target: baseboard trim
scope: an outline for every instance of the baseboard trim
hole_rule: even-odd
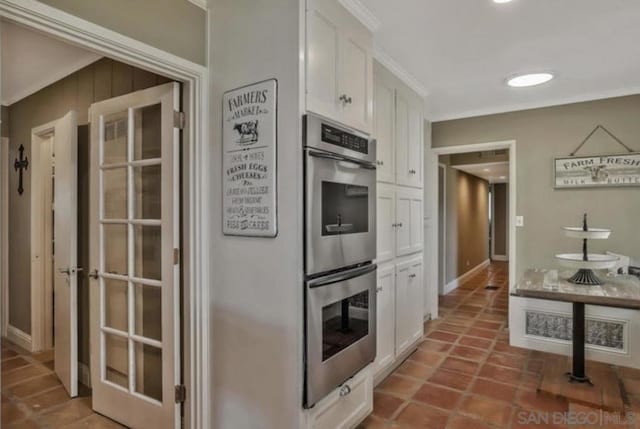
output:
[[[11,342],[27,351],[32,352],[32,339],[30,335],[15,327],[9,324],[7,327],[7,339]]]
[[[509,260],[507,255],[492,255],[491,259],[495,261],[499,261],[506,262]]]
[[[491,260],[487,259],[463,274],[457,278],[453,280],[444,286],[443,291],[443,295],[447,294],[458,288],[459,284],[460,285],[486,267],[490,264]]]
[[[80,383],[90,388],[91,388],[91,377],[90,370],[88,365],[81,362],[78,362],[78,379]]]

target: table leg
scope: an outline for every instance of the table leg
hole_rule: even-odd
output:
[[[570,382],[585,383],[592,384],[591,380],[585,375],[585,304],[574,302],[573,305],[573,341],[572,372],[568,374]]]

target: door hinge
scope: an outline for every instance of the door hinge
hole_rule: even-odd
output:
[[[173,255],[174,265],[178,265],[180,262],[180,251],[178,248],[174,248],[173,251]]]
[[[185,385],[176,385],[175,388],[175,403],[184,403],[186,400],[186,389]]]
[[[180,129],[184,129],[186,121],[185,115],[184,112],[176,111],[174,111],[174,127]]]

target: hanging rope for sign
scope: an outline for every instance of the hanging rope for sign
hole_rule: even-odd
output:
[[[622,146],[630,153],[635,152],[631,148],[624,143],[616,136],[606,128],[601,125],[597,125],[579,145],[573,152],[571,152],[569,156],[574,156],[600,128],[605,132],[618,143]]]

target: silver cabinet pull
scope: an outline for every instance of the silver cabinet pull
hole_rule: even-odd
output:
[[[98,271],[99,270],[95,269],[91,271],[88,276],[93,279],[98,279],[99,277]]]
[[[384,287],[377,287],[376,292],[382,292],[383,288]]]
[[[416,276],[416,274],[411,274],[407,277],[411,278],[415,278]]]
[[[69,275],[71,274],[71,272],[69,268],[59,268],[58,271],[59,273]]]
[[[401,223],[397,223],[397,227],[401,227],[404,225]]]
[[[346,95],[348,94],[344,94],[339,97],[339,100],[342,102],[343,106],[347,104],[351,104],[352,102],[352,98],[348,96]]]
[[[343,385],[340,390],[340,396],[343,397],[348,395],[351,393],[351,389],[350,386],[346,385]]]
[[[416,170],[412,170],[414,169],[408,171],[410,172],[408,173],[412,174],[416,174]]]
[[[384,164],[385,163],[381,160],[377,160],[376,163],[378,166],[383,166]]]

